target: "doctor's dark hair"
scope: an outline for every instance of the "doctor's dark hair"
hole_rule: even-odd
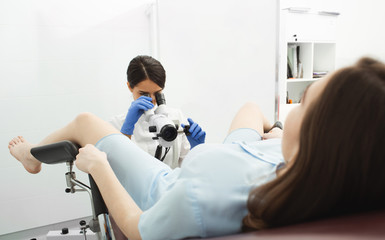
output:
[[[340,215],[380,209],[385,208],[385,153],[385,65],[370,58],[363,58],[356,65],[342,69],[332,74],[328,83],[318,99],[313,102],[306,114],[301,127],[299,149],[297,155],[292,159],[293,163],[283,174],[272,181],[250,192],[247,205],[249,213],[243,220],[243,230],[270,228],[312,220]]]
[[[131,88],[135,87],[139,83],[147,79],[151,80],[156,84],[163,89],[165,88],[166,75],[165,71],[161,63],[157,60],[150,56],[140,55],[131,60],[127,69],[127,80]]]

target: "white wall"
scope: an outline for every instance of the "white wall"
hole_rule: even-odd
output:
[[[228,131],[231,122],[238,109],[247,101],[257,102],[270,121],[274,121],[275,105],[276,56],[277,20],[277,1],[233,0],[224,1],[218,0],[200,0],[194,1],[182,0],[176,1],[164,0],[159,2],[160,55],[167,72],[167,85],[165,91],[167,104],[179,107],[186,115],[199,123],[207,132],[206,141],[218,143],[223,141]]]
[[[385,22],[385,15],[382,13],[385,8],[385,2],[382,0],[366,0],[368,1],[359,0],[280,0],[282,7],[309,7],[315,9],[320,9],[332,11],[336,11],[341,13],[338,19],[338,23],[336,55],[336,66],[337,68],[349,65],[355,63],[361,56],[370,56],[385,62],[385,48],[382,46],[385,41],[385,33],[382,29]]]
[[[385,50],[384,46],[385,40],[385,34],[384,30],[385,16],[384,12],[385,6],[385,1],[381,0],[339,0],[341,3],[341,14],[338,21],[336,56],[336,63],[337,67],[341,67],[355,63],[361,56],[370,56],[385,62]]]
[[[1,0],[0,5],[0,107],[2,114],[0,121],[0,160],[0,235],[21,230],[91,215],[90,202],[87,193],[65,194],[64,190],[66,186],[64,173],[68,170],[64,164],[53,166],[45,165],[41,173],[37,175],[27,174],[19,163],[12,158],[7,149],[8,142],[13,136],[22,135],[32,142],[37,143],[48,133],[62,126],[79,113],[85,111],[90,111],[106,119],[115,114],[124,112],[129,106],[125,72],[129,61],[138,54],[150,54],[149,21],[146,13],[148,1],[129,1],[121,0],[105,1],[85,0],[81,1],[71,0],[67,1],[47,0]],[[87,176],[76,170],[78,179],[87,182]]]

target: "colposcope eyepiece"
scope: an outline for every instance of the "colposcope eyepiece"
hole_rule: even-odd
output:
[[[158,106],[163,105],[161,104],[166,104],[166,102],[164,94],[161,92],[157,92],[155,95],[156,101]]]

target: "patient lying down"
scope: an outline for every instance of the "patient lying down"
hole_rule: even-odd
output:
[[[239,110],[230,127],[230,131],[223,144],[200,144],[185,157],[181,167],[173,170],[163,163],[144,152],[108,123],[89,113],[82,113],[64,127],[50,134],[37,145],[30,143],[20,136],[10,140],[8,147],[11,153],[31,174],[41,172],[42,164],[30,154],[30,148],[64,140],[69,140],[81,146],[75,164],[80,170],[92,175],[99,188],[109,210],[119,227],[129,239],[179,239],[189,237],[210,237],[237,233],[243,231],[276,227],[330,216],[382,208],[385,200],[385,160],[385,110],[385,64],[365,57],[355,65],[341,69],[307,87],[300,104],[287,115],[283,132],[269,123],[255,104],[247,103]]]

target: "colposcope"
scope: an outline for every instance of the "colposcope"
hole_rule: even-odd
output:
[[[154,110],[155,109],[150,109],[144,112],[145,118],[149,125],[149,132],[154,133],[155,136],[151,139],[156,140],[160,143],[159,144],[156,150],[155,157],[160,160],[163,161],[167,153],[172,145],[174,141],[180,133],[190,134],[187,129],[191,126],[187,125],[183,128],[179,127],[179,123],[176,123],[169,119],[168,115],[168,111],[166,106],[166,102],[164,94],[158,91],[155,96],[158,107]],[[166,149],[163,157],[161,156],[163,147]]]

